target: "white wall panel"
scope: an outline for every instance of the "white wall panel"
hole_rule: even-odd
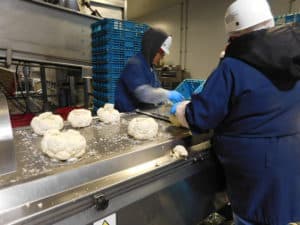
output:
[[[173,39],[170,55],[166,56],[164,60],[165,64],[169,64],[178,65],[180,64],[179,56],[180,58],[180,21],[181,9],[180,4],[176,4],[168,8],[166,8],[155,13],[155,16],[151,15],[147,17],[139,18],[139,21],[147,24],[155,28],[159,28],[165,31],[169,34],[172,35]]]
[[[146,16],[153,13],[156,14],[156,12],[161,10],[162,9],[167,8],[170,6],[178,3],[182,1],[180,0],[127,0],[128,12],[128,18],[131,19],[135,19]]]
[[[222,1],[216,0],[189,0],[188,15],[187,40],[187,48],[182,50],[186,51],[186,70],[190,73],[192,78],[206,78],[217,65],[219,61],[219,55],[225,46],[227,37],[225,33],[223,20],[226,8],[234,0],[226,0]],[[179,57],[180,53],[181,8],[179,3],[174,3],[172,7],[162,8],[143,17],[138,17],[137,21],[146,23],[156,27],[160,27],[173,35],[174,39],[174,44],[172,47],[172,51],[170,56],[166,58],[166,63],[176,64],[180,63]],[[289,0],[269,0],[274,16],[288,13],[289,9]],[[296,0],[292,6],[292,12],[300,11],[300,0]],[[127,12],[131,12],[129,8]],[[180,65],[184,65],[183,61]],[[183,58],[185,54],[183,51]],[[128,15],[130,19],[130,13]]]
[[[19,56],[26,57],[26,59],[38,60],[44,60],[84,64],[91,64],[91,30],[90,25],[98,20],[97,19],[85,16],[81,16],[75,13],[68,13],[59,9],[33,3],[29,1],[17,0],[10,0],[8,1],[0,1],[0,12],[1,16],[0,25],[0,50],[5,52],[7,48],[13,51],[13,57]]]
[[[289,11],[290,7],[289,0],[269,0],[270,6],[271,4],[272,11],[275,16],[278,15],[287,14]],[[296,0],[291,6],[291,12],[300,12],[300,0]]]
[[[219,60],[219,56],[221,51],[223,50],[226,43],[226,36],[224,32],[224,28],[223,17],[226,6],[223,1],[211,0],[204,0],[200,1],[196,0],[189,1],[189,6],[187,38],[187,64],[186,69],[191,73],[192,77],[197,78],[206,78],[210,73],[216,66]]]

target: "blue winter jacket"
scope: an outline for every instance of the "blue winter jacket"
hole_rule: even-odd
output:
[[[122,112],[128,112],[133,111],[137,108],[154,107],[150,104],[143,103],[137,99],[135,95],[135,91],[139,86],[144,85],[148,85],[155,88],[160,87],[161,85],[160,81],[159,81],[155,72],[150,65],[146,60],[142,54],[143,53],[139,53],[133,57],[129,59],[121,75],[115,94],[115,108]]]
[[[227,190],[234,212],[241,217],[255,223],[270,225],[285,225],[292,221],[300,221],[300,83],[287,73],[284,75],[292,77],[288,79],[293,83],[287,90],[283,90],[274,85],[274,80],[281,80],[276,77],[271,79],[272,74],[262,73],[258,66],[254,66],[245,60],[229,57],[227,56],[210,76],[206,82],[202,92],[193,96],[186,109],[186,120],[193,131],[199,131],[209,129],[215,129],[213,147],[224,169],[227,182]],[[269,57],[268,65],[279,62],[273,61],[279,49],[273,48],[275,50],[266,51]],[[259,62],[260,68],[266,68]],[[300,46],[293,46],[299,49]],[[286,61],[287,66],[291,65]]]

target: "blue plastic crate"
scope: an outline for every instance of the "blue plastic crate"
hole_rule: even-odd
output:
[[[117,68],[112,68],[102,69],[98,67],[99,68],[95,69],[93,67],[93,73],[104,74],[117,74],[117,73],[121,74],[122,70],[123,69]]]
[[[299,23],[300,21],[300,13],[297,13],[295,17],[295,21]]]
[[[92,38],[92,47],[94,47],[103,46],[111,43],[112,42],[114,44],[119,44],[123,45],[124,43],[125,38],[121,37],[102,36],[96,36]]]
[[[93,46],[92,51],[92,55],[96,55],[100,54],[104,55],[109,54],[115,55],[119,54],[120,55],[125,53],[123,52],[135,52],[136,49],[140,49],[142,48],[138,45],[136,45],[132,42],[124,42],[123,44],[119,44],[111,43],[104,45],[99,44],[97,47],[96,42]]]
[[[123,52],[119,52],[119,54],[103,53],[96,52],[92,53],[92,61],[94,61],[94,63],[98,63],[102,61],[106,62],[104,63],[110,62],[114,64],[119,64],[123,65],[125,56]]]
[[[137,49],[140,50],[141,48],[141,41],[144,31],[148,29],[148,26],[144,24],[139,24],[129,21],[123,21],[112,19],[106,19],[99,21],[92,25],[92,30],[94,31],[92,34],[92,48],[93,46],[92,52],[93,54],[105,52],[109,52],[112,49],[119,49],[121,52],[123,48],[127,50],[130,48],[135,49],[137,45]],[[137,50],[131,50],[135,52]],[[101,26],[101,29],[98,27]],[[105,48],[98,48],[103,47]],[[123,46],[124,43],[124,47]]]
[[[102,19],[102,20],[92,24],[92,26],[91,24],[92,32],[96,32],[100,30],[115,29],[123,29],[123,21],[119,20],[111,19]]]
[[[107,83],[101,82],[95,82],[94,80],[93,85],[93,87],[95,91],[105,92],[106,93],[110,93],[115,92],[115,90],[117,86],[118,81],[116,80],[117,81],[112,81]]]
[[[108,79],[93,79],[93,83],[94,87],[98,88],[107,87],[116,87],[119,80],[119,78],[110,78]]]
[[[103,102],[115,103],[114,102],[114,93],[104,93],[95,91],[93,92],[94,98],[94,99],[99,100]]]
[[[124,58],[125,64],[127,60],[131,57],[135,55],[135,52],[133,51],[126,51],[124,54]]]
[[[96,56],[98,57],[93,56],[93,63],[96,64],[113,64],[111,63],[115,64],[124,65],[126,61],[125,57],[124,56],[120,57],[106,57]]]
[[[295,22],[296,19],[295,14],[288,14],[290,15],[286,15],[285,18],[285,23],[290,23]]]
[[[94,38],[92,42],[92,47],[105,46],[113,46],[120,47],[124,46],[124,41],[123,37],[122,39],[118,38],[120,39],[114,39],[102,37],[100,37],[97,39]]]
[[[96,89],[109,88],[107,89],[111,88],[115,88],[117,86],[118,80],[119,79],[116,79],[108,82],[106,81],[107,82],[102,82],[94,80],[93,83],[93,87]]]
[[[107,94],[102,94],[101,96],[110,94],[111,95],[115,93],[116,87],[98,87],[94,88],[94,90],[102,93],[106,93]]]
[[[124,29],[131,30],[133,30],[135,27],[135,23],[131,21],[124,21],[123,24]]]
[[[124,53],[120,52],[119,54],[115,54],[105,53],[94,52],[93,54],[92,52],[92,60],[96,62],[94,63],[98,63],[98,61],[104,61],[108,62],[110,61],[114,61],[114,64],[122,64],[124,57]]]
[[[122,62],[122,60],[124,57],[124,51],[120,51],[118,50],[112,49],[108,51],[106,51],[101,49],[99,50],[100,49],[93,51],[92,56],[93,61],[102,60],[105,58],[108,59],[120,59],[120,62]],[[95,63],[97,63],[96,61]]]
[[[96,39],[97,40],[99,38],[108,38],[115,39],[124,38],[124,31],[122,30],[101,30],[92,34],[92,39]]]
[[[132,31],[124,31],[123,35],[124,35],[125,40],[132,39],[132,40],[136,37],[136,33]]]
[[[110,92],[114,91],[117,87],[118,85],[118,81],[102,81],[95,79],[93,81],[93,87],[95,91],[106,92]]]
[[[112,53],[122,53],[124,52],[124,48],[123,45],[121,49],[119,46],[111,44],[111,45],[100,46],[100,52],[111,54]]]
[[[124,65],[125,64],[93,64],[93,71],[96,73],[121,73],[123,71]]]
[[[123,22],[124,22],[123,20],[119,20],[115,19],[106,18],[102,20],[101,19],[100,23],[102,26],[107,25],[107,26],[120,27],[122,28],[123,26]]]
[[[107,54],[97,53],[99,52],[95,52],[93,53],[92,54],[92,60],[96,62],[94,63],[98,63],[98,61],[108,61],[112,60],[113,61],[117,61],[121,62],[123,58],[123,55],[121,54],[114,54],[114,55],[106,53]]]
[[[104,47],[99,47],[97,50],[93,51],[93,54],[96,55],[96,54],[107,55],[116,56],[114,57],[120,56],[120,57],[124,55],[124,48],[121,49],[113,47],[106,46]]]
[[[103,100],[108,99],[113,99],[114,97],[114,92],[110,92],[98,91],[94,90],[93,93],[94,97],[97,99]]]
[[[92,78],[97,82],[107,82],[115,80],[120,78],[120,73],[93,73]]]
[[[134,22],[130,21],[124,21],[113,19],[103,19],[91,25],[92,31],[92,52],[93,74],[93,79],[98,80],[106,79],[110,79],[109,77],[112,73],[114,78],[119,77],[128,59],[134,55],[141,50],[141,41],[143,34],[149,27],[144,24],[138,24]],[[109,74],[107,78],[105,75]]]
[[[99,20],[98,22],[91,24],[92,34],[101,30],[101,25]]]
[[[105,101],[99,100],[94,98],[93,102],[94,104],[94,112],[96,113],[99,108],[104,106],[106,103]]]
[[[134,46],[134,42],[129,40],[128,40],[124,41],[123,45],[124,43],[124,47],[125,49],[128,48],[133,48]]]
[[[101,29],[104,30],[108,31],[121,30],[123,31],[124,30],[123,27],[122,23],[116,23],[112,24],[109,23],[101,25]],[[120,20],[119,22],[121,22]]]
[[[274,18],[276,26],[283,25],[281,24],[285,24],[285,16],[278,16]]]
[[[93,68],[101,70],[108,70],[112,69],[119,70],[123,70],[124,66],[124,64],[102,64],[104,65],[100,64],[95,64],[97,65],[93,65]]]
[[[149,25],[136,23],[132,21],[121,20],[105,18],[92,24],[91,27],[93,32],[98,30],[101,29],[119,29],[133,31],[144,31],[148,29],[150,27],[148,26]]]
[[[102,32],[94,33],[92,36],[93,43],[95,41],[101,41],[103,42],[104,40],[111,41],[119,41],[117,40],[124,41],[129,41],[133,42],[137,40],[142,38],[142,35],[139,34],[135,32],[129,31],[100,31]]]
[[[107,36],[107,33],[102,33],[104,34],[99,34],[92,37],[92,42],[94,42],[98,44],[99,46],[99,42],[103,42],[103,40],[124,40],[124,35],[119,33],[113,34],[108,34]]]
[[[102,106],[97,106],[94,102],[93,110],[93,114],[97,115],[95,114],[97,114],[97,110],[101,107],[103,106],[101,105]],[[104,104],[103,105],[104,107]]]
[[[191,97],[193,93],[197,93],[201,92],[205,82],[205,80],[191,79],[185,79],[177,86],[175,90],[181,93],[185,98],[186,99],[191,99]]]
[[[119,20],[113,19],[104,19],[102,20],[97,22],[91,25],[92,31],[93,34],[97,32],[105,30],[105,31],[120,30],[126,31],[143,33],[144,32],[149,28],[149,26],[145,24],[142,24],[136,23],[132,21]]]

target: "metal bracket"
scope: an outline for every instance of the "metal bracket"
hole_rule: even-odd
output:
[[[0,92],[0,103],[1,107],[0,116],[1,129],[0,138],[0,176],[4,174],[10,173],[16,171],[16,157],[15,153],[13,137],[13,133],[9,116],[9,112],[6,98],[4,94]]]
[[[10,48],[6,49],[6,66],[8,69],[11,65],[12,61],[12,50],[13,49]]]
[[[82,66],[81,69],[81,77],[84,78],[92,78],[92,73],[93,75],[92,68],[91,66]]]
[[[99,194],[94,195],[94,202],[97,210],[103,210],[107,208],[109,204],[109,200],[107,199],[106,198],[104,194],[101,193]]]

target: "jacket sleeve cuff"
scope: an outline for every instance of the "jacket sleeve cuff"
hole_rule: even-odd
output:
[[[177,107],[176,114],[176,116],[178,120],[181,125],[182,126],[188,128],[189,128],[189,126],[185,116],[186,107],[189,102],[190,104],[190,101],[184,101],[180,103],[179,103]]]

